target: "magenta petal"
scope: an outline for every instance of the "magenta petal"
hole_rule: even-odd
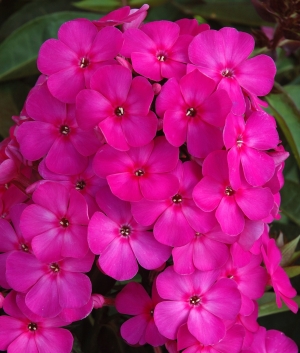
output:
[[[5,315],[0,317],[0,325],[1,329],[0,332],[0,349],[4,351],[5,350],[7,350],[8,346],[19,336],[24,332],[24,323],[20,320],[13,317],[10,317]]]
[[[180,29],[178,25],[177,24],[170,21],[167,21],[163,20],[161,21],[157,21],[150,23],[148,23],[142,26],[142,31],[145,33],[155,42],[156,46],[163,49],[171,47],[175,42],[178,38]]]
[[[75,148],[72,143],[69,139],[62,136],[56,140],[50,149],[46,157],[46,166],[53,172],[60,174],[72,175],[73,174],[78,174],[82,172],[86,169],[88,165],[88,161],[87,157],[82,156]]]
[[[35,341],[39,352],[49,349],[56,353],[69,353],[72,349],[74,339],[70,331],[66,329],[58,328],[51,328],[49,327],[37,335]]]
[[[193,193],[193,198],[197,206],[202,210],[206,212],[210,212],[214,210],[218,206],[222,199],[224,195],[224,189],[223,185],[213,179],[209,177],[204,177],[195,187]]]
[[[181,210],[180,206],[175,205],[168,208],[159,218],[156,222],[154,226],[154,235],[157,240],[162,243],[171,246],[182,246],[186,244],[192,240],[194,236],[195,232],[188,223],[184,215]]]
[[[182,247],[177,247],[173,248],[172,253],[174,264],[174,269],[178,274],[185,275],[193,273],[195,271],[195,267],[193,261],[194,242],[193,241]]]
[[[176,194],[179,186],[178,180],[173,174],[167,173],[169,174],[150,174],[144,177],[140,177],[140,184],[141,192],[144,197],[149,200],[164,200]],[[135,201],[134,199],[129,201]]]
[[[0,248],[0,252],[5,252],[13,250],[15,250],[15,245],[19,246],[19,239],[11,225],[7,220],[1,219],[0,220],[0,229],[1,239]]]
[[[99,264],[101,268],[106,274],[119,281],[128,280],[134,277],[138,271],[138,267],[136,259],[134,254],[129,243],[128,239],[121,237],[111,242],[105,250],[101,255],[99,259]]]
[[[132,53],[137,51],[137,47],[140,52],[149,52],[154,49],[155,49],[156,45],[153,41],[153,40],[149,38],[149,36],[142,31],[134,28],[135,29],[130,29],[125,31],[124,36],[124,42],[123,46],[121,50],[121,55],[123,55],[126,57],[130,58]]]
[[[176,110],[181,107],[185,107],[185,102],[182,96],[181,92],[180,87],[176,79],[172,78],[171,78],[163,85],[161,91],[158,96],[156,102],[156,111],[159,116],[162,117],[167,110]]]
[[[10,289],[11,287],[8,283],[6,277],[6,262],[7,258],[10,254],[12,252],[8,252],[0,254],[0,286],[6,289]]]
[[[25,292],[38,281],[40,277],[44,276],[44,266],[34,257],[36,256],[23,252],[13,252],[7,259],[7,267],[6,274],[7,280],[11,287],[16,290],[21,292]]]
[[[160,63],[156,57],[156,56],[151,53],[147,53],[135,52],[133,53],[132,54],[132,64],[135,71],[144,76],[154,81],[159,81],[163,78],[161,74],[161,67]]]
[[[8,352],[11,353],[19,353],[20,351],[20,347],[22,347],[22,350],[25,352],[35,353],[39,353],[39,350],[36,344],[36,343],[35,339],[31,335],[26,332],[24,333],[23,333],[18,337],[9,345]]]
[[[38,282],[32,287],[26,295],[25,300],[26,304],[30,310],[32,310],[34,313],[43,317],[55,317],[60,313],[62,309],[59,303],[59,299],[58,292],[56,276],[49,273],[40,278]]]
[[[241,188],[240,187],[242,182],[241,181],[241,150],[235,146],[233,146],[229,151],[227,156],[229,173],[229,177],[230,185],[235,189]]]
[[[244,142],[249,146],[261,150],[266,150],[275,148],[279,142],[279,138],[278,133],[276,129],[276,123],[274,118],[264,112],[255,112],[250,115],[247,121],[245,127],[245,131],[243,135]]]
[[[55,73],[48,78],[47,84],[50,91],[54,97],[66,103],[75,103],[76,96],[81,90],[85,88],[84,75],[79,66],[77,67],[70,67],[69,69],[58,71],[60,72]]]
[[[63,237],[63,233],[60,229],[54,228],[44,233],[34,237],[31,244],[33,251],[35,255],[40,261],[47,262],[54,262],[60,260],[62,257],[62,251]]]
[[[50,39],[44,42],[39,51],[37,62],[38,70],[47,75],[53,74],[59,71],[67,69],[73,65],[78,65],[78,57],[67,45],[60,41],[55,39]]]
[[[41,158],[48,153],[50,148],[58,136],[58,130],[51,124],[46,123],[37,121],[29,121],[24,123],[17,129],[17,139],[20,145],[20,149],[23,156],[27,159],[32,161],[37,160]]]
[[[88,251],[87,234],[87,226],[73,224],[65,231],[64,236],[64,241],[63,241],[61,254],[63,257],[82,258],[86,255]]]
[[[271,179],[275,171],[275,166],[274,159],[266,153],[243,145],[243,148],[240,155],[244,173],[246,179],[249,184],[253,186],[261,186]]]
[[[102,213],[96,211],[89,223],[88,230],[88,240],[89,246],[91,250],[94,254],[101,254],[110,243],[118,236],[119,236],[119,232],[118,225]]]
[[[130,244],[139,264],[144,268],[149,270],[158,268],[167,261],[171,254],[171,248],[160,243],[154,238],[152,232],[148,232],[139,232],[139,234],[132,234],[129,239]]]
[[[244,327],[241,325],[236,325],[232,326],[226,333],[226,335],[222,341],[218,342],[217,347],[216,347],[219,352],[223,352],[240,353],[245,351],[241,351],[242,346],[245,333]]]
[[[218,151],[212,152],[205,160],[204,159],[202,173],[203,171],[203,176],[208,176],[213,178],[220,183],[225,184],[229,183],[228,182],[228,173],[227,154],[225,151],[221,150],[222,151]]]
[[[107,176],[107,180],[113,194],[123,200],[132,202],[139,201],[144,197],[141,192],[138,178],[132,173],[118,173],[120,174],[115,174]]]
[[[186,141],[187,137],[188,119],[183,111],[177,110],[178,111],[172,110],[166,110],[163,121],[163,130],[165,134],[166,138],[170,144],[176,147],[179,147]],[[176,126],[176,129],[173,127]]]
[[[298,349],[296,343],[288,337],[286,336],[281,332],[274,330],[270,330],[266,332],[266,348],[267,352],[276,352],[276,350],[282,353],[297,353]]]
[[[113,110],[111,104],[103,95],[98,92],[94,90],[83,90],[77,95],[76,100],[76,118],[79,126],[84,129],[88,129],[93,128],[98,125],[99,122],[106,118],[113,113]]]
[[[170,206],[171,202],[171,201],[167,200],[159,201],[150,201],[145,199],[138,202],[132,203],[131,208],[134,219],[139,223],[144,226],[148,226],[154,223],[159,216],[166,210],[166,208]]]
[[[121,48],[123,41],[123,36],[121,31],[116,28],[112,27],[105,27],[99,31],[94,40],[90,51],[89,52],[89,56],[92,60],[94,62],[104,61],[112,59],[118,54]]]
[[[160,333],[166,337],[170,339],[175,339],[177,335],[177,331],[182,324],[186,323],[189,313],[189,309],[187,303],[183,302],[175,301],[165,301],[157,304],[155,308],[154,315],[154,320],[157,327]]]
[[[228,78],[224,77],[220,82],[218,86],[218,89],[224,89],[228,94],[232,102],[232,113],[236,115],[241,115],[245,113],[246,105],[244,95],[243,95],[241,87],[237,80],[233,77],[234,78]]]
[[[250,250],[256,240],[262,235],[264,228],[264,223],[260,221],[251,221],[246,219],[245,222],[245,226],[243,232],[240,234],[238,242],[242,247],[245,250]]]
[[[237,75],[237,79],[241,86],[248,91],[253,93],[259,96],[263,96],[269,93],[273,86],[274,82],[274,78],[276,71],[276,67],[274,62],[269,56],[265,55],[259,55],[255,57],[245,61],[239,65]]]
[[[147,321],[148,317],[145,315],[138,315],[128,320],[123,324],[122,325],[120,330],[122,338],[130,344],[133,345],[140,343],[141,344],[145,344],[145,340],[144,336],[146,328],[148,323]]]
[[[216,212],[216,217],[221,227],[223,232],[232,235],[237,235],[243,231],[245,222],[244,214],[243,213],[237,204],[237,202],[233,196],[225,196],[221,201]]]
[[[208,345],[216,343],[222,339],[225,335],[225,325],[222,320],[217,317],[209,312],[202,308],[198,309],[194,307],[190,312],[187,323],[188,328],[191,334],[196,337],[199,341],[205,345]]]
[[[146,308],[152,306],[152,301],[148,294],[144,288],[140,283],[129,282],[116,297],[116,303],[115,303],[117,311],[123,314],[134,315],[138,315],[144,313]]]
[[[268,216],[270,213],[274,203],[274,199],[271,191],[267,188],[255,188],[251,189],[239,189],[235,196],[236,201],[239,206],[248,218],[252,220],[261,220]]]
[[[81,273],[75,273],[63,271],[57,277],[57,287],[59,299],[59,303],[62,308],[79,308],[85,305],[89,301],[91,294],[92,288],[90,279],[85,275]],[[76,288],[76,291],[73,289]]]
[[[164,344],[166,342],[166,338],[160,334],[156,325],[153,318],[148,322],[145,333],[145,341],[154,347],[160,346]]]
[[[108,144],[114,148],[121,151],[125,151],[129,150],[130,147],[129,147],[127,139],[125,137],[124,132],[122,128],[122,119],[114,115],[111,116],[103,120],[99,123],[99,126]]]
[[[130,115],[122,119],[121,125],[127,142],[130,146],[139,147],[147,144],[151,142],[155,136],[157,130],[158,120],[155,114],[150,110],[147,116],[142,116]]]
[[[186,64],[171,59],[167,60],[166,61],[161,63],[161,75],[166,78],[171,78],[176,77],[174,78],[179,79],[185,75],[186,71]]]

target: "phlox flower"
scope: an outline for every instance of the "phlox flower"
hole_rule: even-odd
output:
[[[210,29],[210,26],[207,24],[199,24],[197,20],[195,19],[188,19],[184,18],[176,21],[175,22],[180,28],[180,35],[190,35],[195,36],[200,33],[202,32]]]
[[[275,149],[279,141],[279,137],[276,128],[276,123],[274,118],[264,112],[254,112],[249,116],[245,122],[242,116],[238,116],[231,114],[227,117],[224,132],[224,140],[226,148],[229,149],[228,156],[229,177],[232,186],[237,188],[241,185],[240,164],[246,180],[251,186],[261,186],[268,182],[274,174],[275,170],[275,163],[273,158],[264,151]]]
[[[98,20],[92,22],[96,25],[98,29],[108,26],[115,26],[122,25],[124,31],[130,28],[138,28],[147,15],[147,10],[149,9],[149,5],[145,4],[139,9],[130,9],[130,6],[125,6],[113,11],[102,17]]]
[[[0,249],[1,254],[0,255],[0,286],[7,289],[10,287],[6,279],[6,260],[10,253],[17,250],[27,252],[31,252],[31,247],[29,242],[24,240],[22,233],[19,227],[20,217],[22,212],[26,206],[25,204],[17,204],[12,207],[10,212],[11,216],[11,220],[12,224],[4,219],[0,219],[0,232],[1,236]]]
[[[180,147],[186,141],[189,154],[199,158],[205,158],[210,152],[221,149],[224,145],[222,133],[226,117],[230,111],[232,104],[228,94],[223,90],[219,90],[214,92],[216,85],[213,80],[196,70],[181,78],[179,82],[173,77],[164,84],[156,102],[156,109],[159,116],[163,118],[163,130],[168,141],[174,146]]]
[[[202,170],[204,178],[194,187],[193,196],[196,205],[206,212],[210,212],[216,209],[216,218],[224,232],[231,235],[237,235],[242,232],[245,226],[245,217],[255,221],[262,220],[270,214],[274,204],[274,199],[270,189],[259,187],[254,188],[245,182],[239,189],[232,186],[229,179],[229,173],[227,161],[227,151],[215,151],[208,155],[204,161]]]
[[[138,270],[138,263],[143,267],[147,269],[155,269],[162,265],[169,257],[171,253],[171,249],[155,240],[149,226],[145,227],[138,224],[133,218],[131,213],[130,204],[119,199],[112,195],[108,187],[101,189],[96,198],[101,210],[105,213],[99,212],[95,212],[89,223],[88,232],[88,241],[91,251],[96,254],[100,254],[98,261],[100,268],[108,275],[118,280],[127,280],[133,278],[136,274]]]
[[[59,261],[49,263],[40,261],[32,254],[16,251],[7,256],[7,269],[6,273],[7,281],[14,290],[25,294],[25,302],[29,309],[39,316],[46,317],[54,317],[58,315],[66,308],[80,308],[87,304],[91,298],[91,284],[90,280],[83,272],[89,272],[93,263],[94,257],[90,252],[82,259],[65,258]]]
[[[140,29],[134,28],[128,29],[124,34],[124,43],[121,52],[122,55],[132,60],[133,69],[138,73],[154,81],[160,81],[164,78],[169,78],[173,77],[180,78],[186,73],[186,63],[189,62],[187,53],[187,49],[193,37],[190,35],[180,35],[180,27],[175,23],[168,21],[155,21],[143,25]]]
[[[297,313],[298,309],[297,303],[291,299],[297,295],[297,291],[293,288],[287,275],[283,268],[279,265],[282,257],[281,253],[279,249],[276,245],[275,239],[267,239],[263,243],[261,250],[263,255],[263,260],[266,266],[267,271],[269,275],[269,279],[270,283],[273,287],[274,291],[276,295],[276,302],[278,307],[281,308],[282,304],[281,299],[293,313]]]
[[[179,183],[179,187],[173,195],[165,200],[159,201],[142,200],[136,203],[132,203],[132,213],[137,222],[145,226],[151,226],[154,222],[153,232],[155,237],[160,243],[172,246],[181,246],[186,244],[193,239],[197,229],[198,231],[205,232],[209,231],[215,225],[215,218],[213,214],[204,212],[196,206],[192,198],[192,192],[194,187],[202,177],[201,168],[194,162],[189,161],[182,164],[180,160],[173,174],[177,177]]]
[[[172,267],[168,267],[165,271],[158,275],[157,280],[157,286],[158,294],[165,300],[157,304],[154,314],[154,319],[160,333],[170,339],[175,339],[177,335],[179,327],[187,322],[188,331],[198,340],[205,345],[214,344],[224,338],[226,331],[224,320],[234,320],[239,312],[241,303],[240,294],[234,282],[229,279],[225,278],[218,280],[218,271],[210,271],[208,272],[196,271],[191,275],[182,276],[176,273]]]
[[[149,111],[154,95],[151,85],[144,77],[136,77],[132,79],[132,74],[128,69],[122,66],[115,66],[109,65],[101,68],[91,77],[90,88],[79,93],[76,99],[76,108],[77,120],[80,127],[84,129],[91,129],[98,125],[108,144],[119,150],[128,150],[130,146],[137,147],[148,144],[155,136],[157,128],[157,119],[155,114],[151,111]]]
[[[40,185],[33,194],[32,199],[34,203],[28,206],[23,212],[21,218],[20,225],[24,238],[31,243],[34,254],[42,261],[50,262],[59,260],[63,257],[83,258],[88,252],[87,234],[88,216],[87,204],[83,196],[75,190],[70,191],[64,186],[58,183],[51,182],[47,182]]]
[[[27,309],[24,313],[24,305],[19,301],[20,308],[16,302],[16,293],[12,292],[5,298],[4,305],[4,311],[10,316],[4,315],[0,317],[0,350],[7,350],[8,353],[20,352],[37,353],[45,353],[49,352],[62,353],[70,353],[73,345],[73,335],[67,330],[60,327],[67,325],[67,323],[58,318],[43,318],[31,312]]]
[[[227,91],[233,103],[232,112],[235,114],[244,114],[246,106],[243,92],[252,97],[263,96],[269,93],[273,85],[276,68],[273,60],[268,55],[259,55],[253,58],[247,59],[254,48],[254,40],[252,36],[246,33],[237,31],[236,29],[225,27],[218,31],[214,30],[205,31],[196,36],[192,41],[189,47],[189,57],[191,61],[201,72],[215,80],[218,89],[223,89]]]
[[[26,107],[29,114],[33,121],[26,121],[19,126],[16,134],[20,147],[21,152],[25,158],[31,161],[35,161],[40,159],[45,156],[45,161],[48,168],[53,172],[67,175],[80,173],[87,167],[88,161],[87,156],[94,154],[100,145],[100,142],[94,130],[84,131],[78,127],[75,117],[75,105],[67,105],[54,98],[49,91],[46,84],[40,86],[36,86],[26,101]]]
[[[115,149],[108,145],[106,145],[99,149],[94,158],[93,167],[96,174],[102,178],[106,178],[113,194],[122,200],[135,202],[140,201],[143,197],[149,200],[163,200],[174,195],[178,189],[178,179],[171,172],[176,168],[179,158],[179,153],[178,148],[171,146],[164,137],[157,137],[144,147],[132,148],[128,151],[124,152]]]
[[[187,325],[183,325],[178,329],[177,342],[177,349],[183,353],[228,353],[226,352],[235,353],[239,353],[242,347],[244,336],[245,335],[243,326],[239,325],[234,325],[227,330],[225,335],[223,339],[216,343],[212,345],[205,345],[197,340],[189,331]]]
[[[153,283],[152,292],[152,299],[140,283],[131,282],[125,286],[117,296],[115,305],[118,312],[129,315],[135,315],[125,322],[121,327],[121,335],[130,345],[138,344],[143,345],[147,343],[155,347],[163,344],[166,342],[166,338],[160,334],[155,324],[153,316],[154,314],[156,304],[162,300],[157,293],[155,286],[155,282]]]
[[[123,43],[122,33],[117,29],[113,27],[107,27],[98,31],[97,27],[91,22],[85,19],[77,19],[63,24],[58,31],[58,40],[54,39],[50,39],[43,43],[38,54],[37,65],[39,70],[44,74],[48,76],[47,84],[52,95],[63,102],[68,103],[75,103],[76,95],[83,89],[89,86],[90,77],[100,66],[108,64],[112,64],[114,58],[119,52]]]
[[[28,200],[28,195],[19,188],[16,186],[12,184],[11,184],[4,187],[4,191],[0,194],[0,218],[7,219],[5,220],[10,220],[11,218],[10,211],[11,213],[11,208],[15,205],[20,203],[25,202]]]
[[[250,347],[242,350],[241,353],[278,353],[276,352],[285,353],[298,353],[298,348],[296,344],[293,340],[286,336],[282,332],[275,330],[269,330],[267,331],[264,327],[260,327],[258,331],[254,335],[254,339]]]

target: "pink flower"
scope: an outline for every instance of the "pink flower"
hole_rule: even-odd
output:
[[[20,203],[25,202],[28,200],[28,195],[27,195],[16,186],[12,184],[9,184],[11,185],[5,187],[3,193],[0,193],[0,218],[7,219],[5,220],[9,220],[11,219],[11,215],[10,213],[13,206]]]
[[[44,84],[34,89],[26,101],[26,108],[31,117],[35,121],[28,121],[23,123],[18,129],[16,133],[21,152],[25,158],[31,161],[35,161],[45,156],[45,161],[48,168],[53,172],[67,175],[80,173],[88,166],[88,159],[85,157],[95,153],[100,145],[100,142],[93,130],[85,131],[81,130],[78,126],[75,117],[75,105],[67,105],[54,98],[49,91],[46,84]]]
[[[9,316],[5,315],[0,317],[0,350],[6,350],[9,352],[18,352],[39,353],[51,351],[57,353],[70,353],[73,345],[73,335],[67,330],[60,327],[65,326],[66,322],[58,318],[46,319],[35,314],[27,310],[24,313],[24,304],[19,308],[16,302],[16,292],[12,292],[5,298],[4,305],[4,310]]]
[[[228,156],[229,176],[232,186],[237,188],[241,185],[240,166],[241,165],[246,181],[253,186],[261,186],[271,179],[275,171],[275,163],[273,158],[264,151],[276,148],[279,141],[279,137],[276,128],[276,123],[274,118],[264,112],[253,112],[244,123],[243,117],[230,114],[227,118],[224,133],[224,140],[226,148],[229,149]]]
[[[121,66],[105,66],[101,68],[92,76],[90,84],[91,90],[84,90],[78,94],[76,101],[77,119],[79,126],[85,129],[91,129],[98,125],[102,132],[108,144],[119,150],[128,150],[130,146],[137,147],[148,144],[155,136],[157,128],[157,119],[154,113],[149,111],[154,95],[151,85],[144,77],[136,77],[132,80],[132,75],[129,70]]]
[[[181,78],[179,82],[174,78],[170,79],[162,88],[156,102],[156,107],[158,115],[163,117],[163,128],[167,140],[174,146],[178,147],[187,141],[187,147],[190,154],[199,158],[205,158],[211,151],[222,149],[224,144],[223,142],[222,129],[225,123],[225,119],[231,108],[232,104],[229,97],[225,91],[221,90],[214,92],[216,85],[214,81],[196,70]]]
[[[149,200],[162,200],[174,195],[178,189],[178,180],[175,175],[169,173],[174,170],[178,162],[178,148],[173,147],[166,141],[164,137],[157,137],[147,145],[137,148],[132,148],[126,152],[117,151],[108,144],[99,149],[94,159],[94,171],[99,177],[106,178],[113,194],[119,198],[126,201],[140,201],[143,197]]]
[[[195,19],[188,19],[184,18],[176,21],[175,22],[180,28],[180,34],[183,35],[190,35],[195,36],[200,33],[202,32],[210,29],[210,26],[207,24],[199,24],[197,20]]]
[[[151,299],[140,283],[131,282],[125,286],[116,298],[116,308],[119,313],[130,315],[134,315],[134,317],[126,321],[121,327],[121,335],[130,345],[138,344],[143,345],[147,343],[155,347],[164,344],[166,340],[159,332],[155,324],[153,317],[156,304],[162,300],[157,293],[154,282],[152,289],[152,297]]]
[[[267,239],[262,248],[263,259],[270,277],[270,284],[272,285],[276,295],[276,302],[278,307],[281,308],[282,304],[281,299],[293,313],[297,313],[298,309],[297,303],[291,299],[297,295],[297,291],[293,288],[287,275],[283,268],[279,265],[282,257],[280,250],[278,248],[274,239]]]
[[[137,222],[145,226],[150,226],[154,223],[153,233],[155,238],[161,243],[171,246],[181,246],[186,244],[194,238],[196,231],[207,232],[215,225],[215,218],[213,214],[204,212],[196,206],[192,198],[192,192],[194,187],[202,176],[201,169],[195,162],[189,162],[183,163],[179,162],[176,169],[173,174],[178,178],[179,183],[179,187],[172,197],[161,201],[150,201],[145,199],[136,203],[132,203],[132,213]]]
[[[251,220],[256,221],[261,220],[269,215],[274,204],[274,200],[271,191],[267,188],[258,187],[254,188],[247,183],[243,184],[240,188],[236,188],[230,184],[229,177],[229,173],[227,161],[227,153],[224,151],[214,151],[204,161],[202,170],[204,178],[194,187],[193,196],[196,205],[206,212],[210,212],[216,209],[216,218],[224,232],[231,235],[237,235],[242,232],[245,226],[245,216]]]
[[[132,60],[133,69],[140,74],[154,81],[159,81],[165,78],[169,78],[173,77],[180,78],[186,73],[186,63],[189,62],[187,54],[187,49],[193,36],[189,35],[180,35],[180,27],[175,23],[168,21],[156,21],[143,25],[140,29],[132,28],[127,30],[124,34],[124,43],[121,52],[122,55]]]
[[[189,57],[191,61],[201,72],[215,80],[219,89],[225,89],[231,98],[233,103],[232,112],[235,114],[244,114],[246,106],[243,92],[252,97],[263,96],[269,93],[273,85],[276,67],[273,61],[269,56],[263,55],[259,55],[251,59],[247,59],[254,48],[254,41],[253,37],[246,33],[240,32],[233,28],[225,28],[218,31],[212,30],[205,31],[196,36],[191,43],[189,49]]]
[[[145,4],[139,9],[132,9],[128,6],[122,7],[109,13],[98,20],[92,22],[100,29],[107,26],[112,26],[123,25],[123,29],[126,30],[129,28],[138,28],[141,23],[147,15],[147,10],[149,9],[149,5]]]
[[[82,258],[88,253],[87,232],[87,226],[89,221],[87,211],[87,205],[84,197],[74,190],[68,191],[66,187],[58,183],[50,182],[46,182],[38,187],[35,191],[32,197],[34,204],[28,206],[23,212],[21,217],[20,226],[24,237],[27,241],[31,241],[31,245],[34,253],[41,261],[50,262],[58,261],[64,257]]]
[[[100,207],[104,213],[96,212],[93,216],[89,223],[88,234],[88,240],[91,251],[96,254],[100,254],[98,262],[101,269],[108,275],[118,280],[127,280],[133,278],[136,274],[138,270],[138,266],[137,262],[143,267],[147,269],[154,269],[162,265],[169,257],[171,252],[170,248],[156,241],[150,231],[150,227],[144,227],[135,222],[132,216],[129,203],[120,200],[113,195],[108,188],[102,188],[98,195],[97,200]]]
[[[53,96],[66,103],[75,103],[76,95],[83,89],[89,86],[90,75],[101,66],[107,64],[112,64],[115,56],[119,53],[123,41],[122,34],[118,29],[111,27],[104,28],[98,31],[96,25],[85,19],[79,19],[64,23],[60,28],[58,32],[58,40],[54,39],[49,39],[41,46],[37,61],[38,69],[44,74],[49,76],[47,82],[49,89]]]
[[[25,302],[29,309],[39,316],[52,318],[58,315],[66,308],[80,308],[89,302],[91,295],[91,283],[89,278],[81,272],[88,272],[91,268],[94,258],[90,252],[82,259],[65,258],[59,261],[50,263],[40,261],[32,254],[17,251],[10,254],[7,260],[7,269],[6,274],[8,283],[15,290],[25,294]]]
[[[175,339],[180,326],[186,323],[190,333],[205,345],[214,344],[221,340],[225,336],[226,332],[225,325],[223,320],[234,320],[239,312],[241,303],[240,295],[235,283],[227,279],[222,279],[218,280],[218,271],[202,272],[196,271],[191,275],[182,276],[176,273],[172,267],[169,267],[157,277],[157,288],[159,295],[168,301],[163,301],[157,304],[154,314],[154,319],[160,333],[170,339]]]

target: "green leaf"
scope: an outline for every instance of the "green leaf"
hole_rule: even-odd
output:
[[[260,26],[267,23],[259,17],[250,0],[232,0],[228,1],[220,0],[210,0],[196,5],[191,4],[189,5],[184,2],[175,2],[175,4],[183,10],[186,14],[194,16],[198,15],[204,18],[212,20],[221,21],[253,26]]]
[[[2,25],[0,28],[0,39],[1,41],[9,35],[15,30],[21,26],[37,17],[56,12],[74,10],[74,7],[71,5],[69,0],[38,0],[40,1],[31,2],[25,5],[20,9],[12,14]]]
[[[91,19],[96,19],[100,17],[98,15],[82,12],[60,12],[39,17],[27,23],[16,30],[4,41],[0,44],[0,81],[4,81],[29,76],[38,73],[36,66],[36,61],[39,49],[44,41],[50,38],[57,37],[57,32],[60,26],[66,21],[83,17]]]
[[[300,85],[285,85],[284,88],[289,97],[292,99],[299,111],[300,111]]]
[[[259,312],[258,317],[261,317],[286,311],[287,311],[291,310],[283,303],[282,308],[278,308],[275,299],[276,298],[275,293],[266,292],[263,297],[258,300],[259,308]],[[300,305],[300,296],[296,296],[296,297],[292,299],[299,305]]]
[[[300,169],[300,112],[296,105],[294,101],[284,88],[277,84],[274,86],[279,90],[280,94],[271,94],[266,97],[266,99],[269,105],[271,112],[275,117],[289,144]]]
[[[284,186],[281,191],[281,199],[282,197],[280,209],[282,213],[286,215],[286,216],[297,224],[300,225],[300,186],[299,184],[288,180],[286,180]]]
[[[300,234],[298,237],[291,241],[287,243],[280,249],[282,254],[282,259],[280,265],[283,267],[285,267],[290,264],[294,253],[298,244],[300,238]]]
[[[118,8],[122,6],[122,4],[121,0],[100,0],[102,1],[96,0],[83,0],[78,2],[74,2],[73,5],[74,6],[78,8],[90,11],[101,12],[108,12]]]
[[[19,115],[21,109],[27,95],[29,91],[30,87],[22,83],[16,82],[10,82],[8,83],[1,83],[0,86],[0,135],[3,137],[7,137],[9,132],[9,128],[15,124],[11,118],[14,115]]]
[[[300,266],[288,266],[290,267],[285,267],[284,269],[290,279],[291,278],[298,276],[300,273]]]

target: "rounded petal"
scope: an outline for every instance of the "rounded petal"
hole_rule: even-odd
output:
[[[214,210],[220,203],[224,195],[224,189],[223,185],[213,179],[209,177],[204,177],[195,187],[193,193],[193,198],[197,206],[202,210],[206,212],[210,212]]]
[[[139,315],[132,318],[131,318],[124,323],[122,325],[120,330],[122,338],[129,343],[129,344],[134,345],[139,343],[143,345],[145,341],[144,334],[145,336],[145,331],[148,324],[147,318],[149,318],[145,315]]]
[[[178,179],[171,173],[167,173],[163,174],[150,174],[144,177],[141,177],[139,181],[141,193],[146,199],[151,200],[164,200],[176,194],[179,187]],[[132,201],[139,201],[137,200],[129,200]]]
[[[189,120],[183,112],[179,110],[167,110],[164,115],[163,124],[163,130],[165,134],[166,138],[170,144],[176,147],[179,147],[187,140],[188,121]]]
[[[39,353],[47,350],[51,350],[56,353],[68,353],[72,350],[73,342],[73,337],[70,331],[66,329],[60,328],[50,328],[43,330],[38,334],[36,336],[35,341],[38,348]]]
[[[242,211],[238,205],[237,202],[233,196],[225,196],[221,201],[217,209],[216,213],[216,217],[221,227],[223,232],[232,235],[237,235],[241,233],[244,229],[245,221],[244,215]]]

